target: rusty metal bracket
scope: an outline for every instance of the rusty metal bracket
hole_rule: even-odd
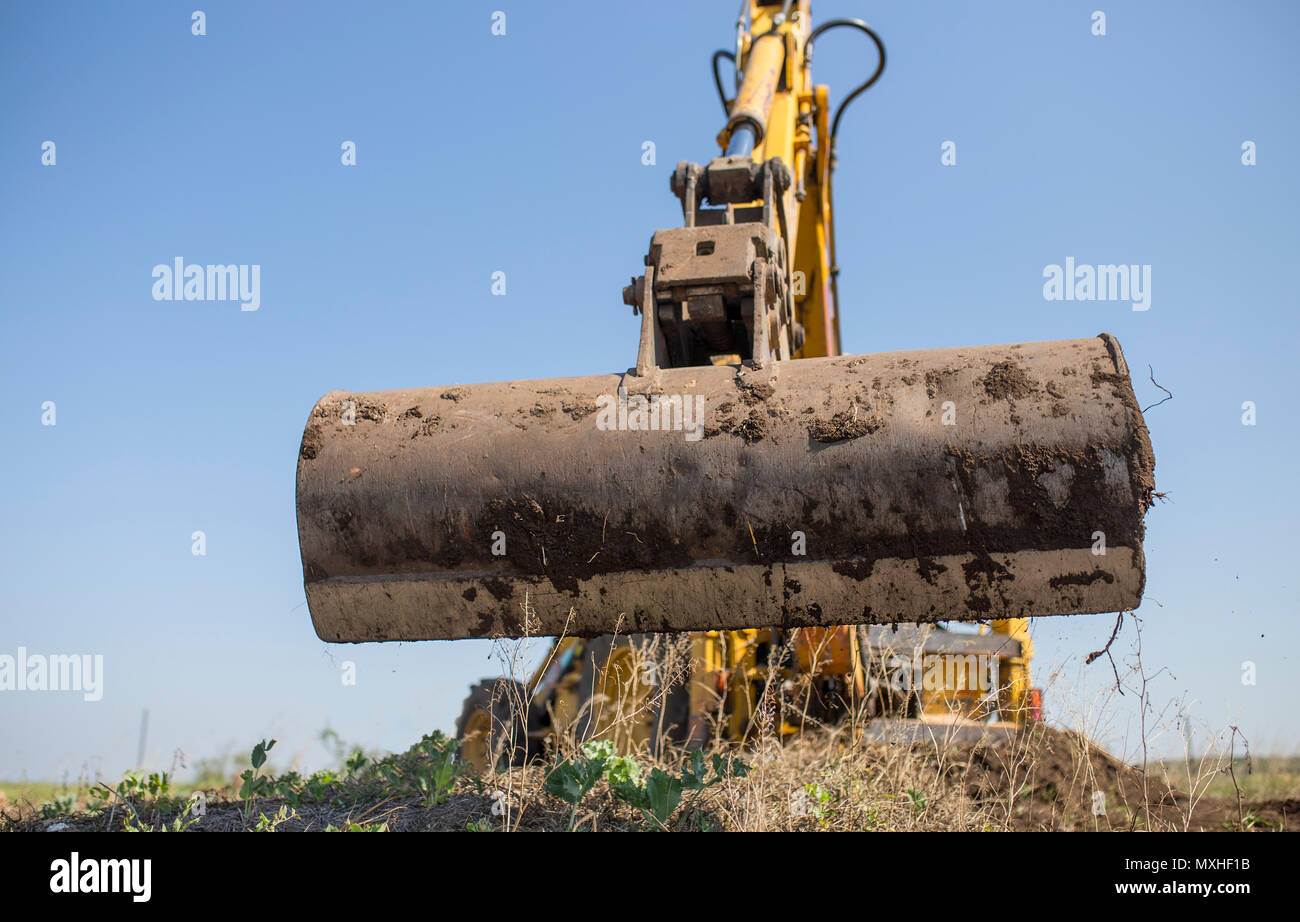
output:
[[[656,268],[652,265],[647,265],[645,275],[633,283],[635,287],[639,287],[639,303],[641,318],[641,327],[635,371],[637,377],[647,377],[657,371],[658,340],[662,337],[655,315],[654,275]]]
[[[623,291],[623,300],[643,316],[637,363],[638,375],[656,366],[677,367],[710,364],[718,355],[736,354],[762,368],[773,356],[780,360],[788,359],[801,347],[794,312],[786,239],[789,232],[784,197],[793,182],[791,171],[776,156],[758,164],[746,156],[716,157],[705,167],[684,161],[678,163],[669,184],[681,201],[684,227],[656,231],[645,259],[648,274],[634,279]],[[704,201],[718,208],[700,209]]]
[[[771,285],[772,266],[766,259],[755,259],[753,266],[753,274],[754,278],[751,359],[754,369],[763,369],[768,363],[770,350],[768,333],[769,319],[769,289]]]

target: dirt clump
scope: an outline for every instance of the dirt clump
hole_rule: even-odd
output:
[[[1012,361],[1002,361],[994,364],[983,381],[985,391],[993,400],[1025,398],[1032,395],[1038,390],[1038,386],[1020,366]]]
[[[740,393],[740,398],[743,403],[750,406],[767,400],[773,396],[775,389],[771,384],[763,382],[748,382],[737,380],[737,387]]]
[[[767,416],[761,409],[753,408],[745,415],[735,403],[727,402],[720,405],[715,412],[713,423],[705,427],[704,433],[705,439],[722,434],[730,434],[738,436],[748,443],[758,442],[769,434],[769,425]]]
[[[837,413],[829,420],[816,416],[808,426],[809,438],[821,443],[833,443],[858,438],[873,433],[884,426],[884,418],[877,412],[867,412],[856,406],[851,410],[847,410]]]
[[[762,440],[768,433],[768,422],[765,416],[757,410],[752,410],[745,418],[736,423],[733,430],[734,434],[739,435],[746,443],[752,443]]]
[[[300,458],[304,460],[311,460],[315,458],[323,447],[324,441],[320,425],[312,424],[307,426],[304,432],[300,448]]]
[[[562,401],[560,410],[576,422],[595,412],[597,408],[595,401],[585,400],[583,401]]]
[[[383,421],[387,413],[387,408],[377,404],[363,403],[357,406],[356,410],[356,414],[359,419],[377,423]]]
[[[1099,580],[1108,583],[1114,583],[1114,575],[1108,571],[1098,569],[1091,572],[1080,572],[1063,574],[1049,579],[1049,585],[1053,588],[1059,588],[1066,585],[1072,585],[1087,586]]]
[[[420,419],[420,424],[412,434],[411,439],[430,435],[437,431],[441,420],[440,416],[434,416]]]

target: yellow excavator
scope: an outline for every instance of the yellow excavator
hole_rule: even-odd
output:
[[[642,272],[622,292],[640,322],[635,366],[622,373],[374,392],[329,391],[313,408],[304,431],[297,470],[297,515],[307,600],[317,635],[330,642],[555,636],[542,665],[526,682],[492,679],[473,687],[457,726],[467,760],[526,759],[556,733],[614,737],[626,748],[744,739],[763,729],[786,734],[848,712],[875,718],[869,726],[1014,726],[1041,714],[1041,696],[1030,686],[1028,618],[1057,614],[1113,612],[1138,607],[1144,586],[1143,519],[1152,499],[1154,456],[1122,352],[1114,337],[843,356],[840,345],[832,187],[840,118],[885,69],[884,43],[857,18],[812,23],[808,0],[748,0],[737,24],[735,50],[714,53],[712,74],[727,116],[708,164],[679,163],[670,178],[684,224],[653,233]],[[827,88],[811,82],[813,43],[836,28],[858,33],[875,48],[875,70],[833,110]],[[720,64],[735,68],[735,98],[727,99]],[[944,628],[954,622],[979,622],[980,635]]]

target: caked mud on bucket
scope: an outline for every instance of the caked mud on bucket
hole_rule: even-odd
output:
[[[793,360],[758,371],[737,365],[663,369],[650,379],[618,374],[363,393],[331,391],[312,410],[303,438],[297,474],[298,525],[308,603],[318,635],[329,642],[689,630],[1024,617],[1130,609],[1140,604],[1144,580],[1143,517],[1151,501],[1154,457],[1118,343],[1106,335],[1090,339]]]

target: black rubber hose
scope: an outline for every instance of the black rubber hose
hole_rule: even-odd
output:
[[[872,75],[845,98],[838,108],[832,121],[831,134],[831,147],[833,155],[840,120],[850,103],[858,96],[873,85],[882,74],[886,63],[886,55],[884,43],[876,32],[864,20],[853,18],[843,18],[828,21],[815,29],[810,35],[806,46],[805,55],[810,56],[813,44],[818,37],[828,31],[840,27],[853,27],[866,34],[875,44],[879,58],[877,67]]]
[[[815,29],[810,35],[805,48],[805,61],[810,61],[814,41],[819,36],[832,29],[840,27],[852,27],[866,34],[873,42],[877,50],[879,59],[876,69],[866,81],[852,91],[841,103],[832,120],[830,139],[830,158],[827,180],[827,197],[833,197],[832,189],[835,155],[839,123],[849,104],[858,96],[873,85],[882,75],[886,62],[886,54],[884,44],[878,34],[863,20],[854,18],[829,20]],[[838,282],[839,268],[836,256],[836,236],[834,230],[834,216],[833,211],[827,224],[830,265],[830,281],[834,312],[833,318],[834,354],[840,354],[840,339],[838,297]]]
[[[724,116],[730,116],[728,103],[721,76],[717,67],[719,60],[724,58],[732,62],[734,69],[735,55],[731,52],[724,50],[714,51],[711,62],[713,77],[719,98],[724,111]]]

